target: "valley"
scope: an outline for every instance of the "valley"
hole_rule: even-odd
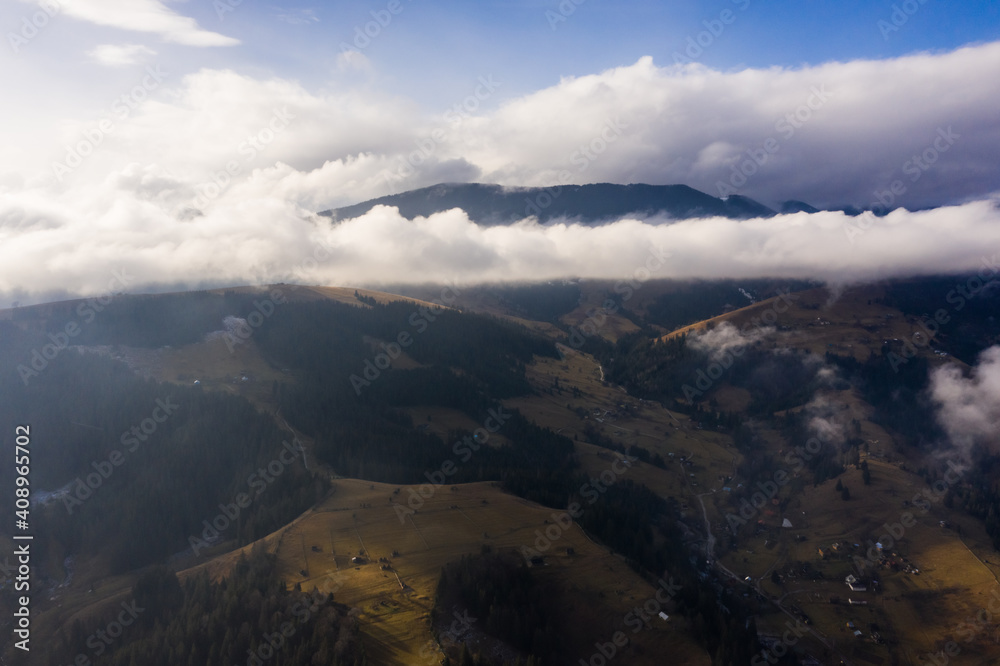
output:
[[[648,320],[658,300],[677,286],[651,283],[620,311],[603,315],[594,333],[573,341],[610,285],[582,285],[575,306],[550,320],[530,320],[484,291],[466,290],[453,307],[526,326],[554,343],[552,355],[534,355],[521,371],[527,386],[487,408],[463,406],[463,398],[407,399],[398,409],[418,437],[454,443],[450,455],[428,459],[420,480],[402,484],[363,478],[330,464],[329,443],[280,398],[302,376],[293,361],[277,358],[266,328],[237,342],[211,332],[200,342],[151,348],[117,344],[76,347],[77,352],[122,363],[143,380],[246,400],[281,433],[304,447],[303,464],[292,462],[296,479],[323,478],[317,501],[290,522],[258,538],[212,540],[169,561],[182,585],[203,575],[220,582],[237,572],[240,560],[261,549],[275,558],[275,572],[289,589],[325,594],[354,611],[365,656],[374,664],[459,662],[465,647],[498,660],[524,658],[478,620],[454,624],[454,617],[475,617],[454,597],[443,614],[438,586],[442,568],[464,556],[511,552],[545,587],[558,591],[552,602],[563,622],[561,663],[599,663],[601,645],[611,646],[624,663],[660,663],[658,655],[673,654],[684,663],[713,663],[681,598],[697,590],[723,608],[737,603],[756,629],[755,663],[917,664],[958,649],[966,663],[989,663],[999,654],[983,612],[999,589],[1000,560],[982,521],[958,509],[953,499],[964,482],[965,465],[942,463],[913,451],[900,434],[886,425],[843,363],[884,362],[885,347],[920,330],[920,320],[886,304],[883,287],[858,288],[835,294],[816,288],[783,293],[668,332]],[[670,547],[684,559],[680,597],[649,603],[669,619],[641,610],[678,568],[651,571],[634,559],[609,547],[586,520],[619,500],[609,491],[625,483],[647,489],[677,512],[674,525],[649,525],[652,548]],[[516,496],[498,478],[472,479],[490,457],[510,455],[522,437],[506,426],[513,413],[570,444],[577,511]],[[39,631],[58,633],[75,624],[90,625],[128,598],[138,571],[120,571],[101,555],[69,552],[75,559],[71,581],[52,589],[38,619]],[[725,356],[704,356],[701,365],[675,376],[670,398],[652,396],[664,386],[630,374],[630,389],[611,380],[621,373],[621,341],[651,339],[646,355],[712,340]],[[405,303],[390,294],[326,288],[287,289],[289,303],[336,303],[357,312],[397,300],[404,316],[415,307],[443,313],[430,296]],[[763,405],[741,363],[764,367],[773,355],[796,358],[789,370],[810,388],[779,386]],[[435,362],[418,346],[394,357],[386,377],[432,371]],[[933,344],[915,344],[912,358],[932,368],[952,361]],[[372,333],[357,347],[360,357],[379,352],[394,335]],[[56,580],[69,569],[52,555],[43,566]],[[814,467],[819,458],[842,465],[839,474]],[[266,494],[248,512],[267,508]]]

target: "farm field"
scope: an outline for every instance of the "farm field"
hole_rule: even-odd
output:
[[[453,486],[423,487],[427,499],[420,497],[421,486],[394,486],[352,479],[338,479],[330,498],[262,542],[279,557],[281,572],[289,587],[333,593],[336,600],[360,609],[367,655],[372,662],[383,664],[435,663],[442,656],[432,640],[431,611],[441,566],[487,546],[497,551],[534,547],[537,532],[554,527],[553,510],[498,491],[491,482]],[[572,634],[565,643],[580,650],[579,658],[589,659],[595,639],[609,640],[616,631],[626,631],[631,641],[623,655],[632,664],[657,664],[664,651],[684,657],[684,663],[709,664],[707,656],[685,633],[685,620],[673,617],[636,634],[622,623],[632,607],[654,597],[656,588],[629,569],[622,559],[590,540],[575,524],[564,530],[544,553],[545,565],[533,567],[539,576],[554,579],[565,594],[560,603],[574,618]],[[182,578],[204,568],[215,577],[224,577],[247,546],[180,573]],[[481,630],[472,625],[472,636],[482,641]],[[409,515],[408,502],[419,509]]]

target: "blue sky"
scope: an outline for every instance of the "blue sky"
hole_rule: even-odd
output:
[[[732,12],[732,22],[724,27],[696,59],[718,69],[782,66],[791,67],[837,60],[878,59],[927,50],[939,51],[998,38],[1000,5],[982,0],[957,4],[936,0],[906,3],[878,1],[750,0],[707,2],[612,2],[606,1],[476,2],[400,0],[398,15],[387,14],[388,1],[367,3],[257,4],[248,1],[220,14],[207,2],[189,5],[202,26],[242,40],[243,45],[221,56],[228,60],[321,84],[344,42],[354,48],[359,29],[375,33],[372,12],[392,18],[362,50],[385,77],[386,85],[429,104],[440,103],[441,97],[464,94],[462,84],[490,71],[509,82],[508,94],[519,94],[553,84],[562,76],[579,76],[630,63],[649,54],[659,66],[671,63],[691,46],[688,41],[715,27],[724,11]],[[894,6],[914,11],[899,27],[893,24]]]
[[[450,106],[478,76],[491,73],[505,83],[505,91],[490,103],[552,85],[564,76],[580,76],[631,63],[648,54],[658,66],[674,63],[676,54],[696,53],[698,61],[716,69],[791,67],[857,59],[881,59],[921,51],[943,51],[999,38],[1000,5],[984,0],[950,3],[941,0],[879,1],[741,0],[654,2],[563,1],[477,2],[398,0],[399,13],[389,12],[390,2],[259,3],[248,0],[193,0],[164,3],[169,10],[196,20],[200,28],[240,40],[237,46],[195,49],[162,43],[156,36],[59,16],[7,64],[39,67],[49,79],[81,92],[99,73],[81,54],[101,42],[146,43],[167,58],[177,74],[203,67],[231,68],[240,72],[294,78],[313,88],[358,84],[356,78],[337,70],[336,60],[344,43],[353,48],[356,40],[378,73],[377,80],[365,82],[415,100],[429,110]],[[34,2],[9,2],[0,11],[0,26],[16,33],[20,20],[38,10]],[[697,40],[701,34],[705,48],[691,52],[689,39]],[[367,27],[375,35],[367,44],[356,36]],[[732,12],[728,26],[719,21],[726,11]],[[373,13],[391,19],[382,27]],[[710,29],[723,30],[708,39]]]
[[[809,234],[746,238],[747,228],[712,227],[714,236],[673,239],[699,261],[678,262],[674,276],[784,275],[837,280],[848,274],[893,275],[978,265],[1000,225],[991,202],[1000,197],[996,158],[1000,151],[1000,10],[994,2],[723,0],[715,2],[434,2],[415,0],[291,4],[245,0],[19,0],[0,3],[0,85],[6,92],[0,122],[0,296],[43,290],[100,290],[108,264],[125,262],[148,285],[232,283],[286,278],[317,242],[337,242],[345,248],[340,262],[302,278],[330,284],[459,277],[465,280],[614,274],[635,259],[629,245],[595,263],[606,242],[584,230],[570,241],[531,235],[499,239],[449,218],[416,223],[391,217],[328,229],[314,212],[442,182],[490,182],[513,187],[596,182],[686,184],[717,196],[746,195],[774,208],[793,198],[821,207],[904,207],[892,231],[863,229],[871,255],[860,251],[844,217],[808,216]],[[944,238],[924,233],[932,218],[911,219],[908,212],[940,206],[960,207]],[[757,249],[737,268],[731,255],[748,243]],[[433,248],[437,263],[413,257],[413,247]],[[488,268],[468,266],[467,256],[489,256]],[[730,247],[727,257],[703,255],[711,247]],[[561,258],[547,261],[537,249],[549,247]],[[663,229],[639,227],[643,239]],[[885,243],[899,251],[883,260]],[[408,241],[396,249],[385,238]]]
[[[204,28],[240,39],[243,45],[216,53],[204,63],[275,73],[318,85],[326,83],[343,44],[365,46],[361,50],[384,76],[380,84],[432,106],[449,97],[464,96],[464,84],[490,72],[507,82],[507,95],[521,94],[553,84],[563,76],[579,76],[634,62],[647,54],[659,65],[673,63],[677,53],[695,52],[689,41],[724,26],[721,34],[701,37],[705,47],[696,60],[718,69],[788,67],[857,59],[878,59],[922,51],[941,51],[998,38],[1000,5],[982,0],[957,4],[934,0],[899,3],[876,1],[749,0],[709,2],[561,2],[440,2],[399,0],[399,14],[390,13],[390,2],[268,3],[243,2],[227,11],[207,2],[181,4]],[[728,26],[719,20],[726,10],[732,14]]]
[[[703,32],[728,9],[734,18],[697,59],[709,66],[722,69],[800,65],[861,58],[884,58],[924,50],[948,50],[965,44],[996,39],[1000,25],[1000,10],[995,2],[963,2],[958,12],[954,3],[928,0],[896,31],[883,33],[877,22],[891,22],[893,2],[836,1],[752,0],[709,2],[607,2],[588,0],[582,4],[562,3],[575,9],[564,18],[557,2],[450,2],[422,3],[418,0],[404,4],[404,11],[365,51],[381,70],[394,74],[394,82],[410,94],[432,103],[436,94],[463,94],[457,86],[491,70],[510,82],[509,94],[521,93],[553,84],[562,76],[578,76],[633,62],[648,54],[660,65],[669,64]],[[337,11],[316,9],[323,22],[309,27],[318,34],[317,47],[330,35],[343,42],[369,15],[351,4]]]

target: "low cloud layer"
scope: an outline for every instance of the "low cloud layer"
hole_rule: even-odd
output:
[[[570,224],[539,225],[530,220],[508,227],[479,227],[458,209],[411,221],[401,217],[395,208],[377,207],[362,217],[335,224],[280,199],[254,197],[252,191],[189,219],[173,218],[159,203],[165,176],[136,172],[121,186],[129,189],[151,184],[142,196],[121,195],[107,214],[76,221],[79,210],[70,202],[53,202],[0,194],[0,292],[29,302],[28,292],[48,292],[68,288],[78,294],[101,292],[115,270],[125,269],[131,277],[128,291],[155,285],[184,286],[274,282],[279,281],[341,285],[372,285],[431,281],[469,283],[511,280],[546,280],[568,277],[609,278],[748,278],[752,277],[815,278],[838,284],[957,270],[976,271],[998,263],[998,254],[986,255],[984,249],[1000,247],[1000,212],[990,201],[914,213],[894,212],[851,241],[849,232],[858,221],[840,213],[798,214],[744,221],[717,218],[688,220],[622,220],[599,228]]]
[[[135,290],[280,280],[361,285],[450,280],[473,282],[571,277],[616,278],[632,276],[653,251],[671,253],[654,278],[799,277],[842,283],[878,278],[982,269],[1000,250],[1000,215],[991,200],[999,190],[995,156],[1000,153],[1000,89],[987,83],[1000,78],[1000,42],[944,53],[786,69],[718,72],[699,65],[656,66],[650,59],[590,76],[565,79],[549,88],[501,102],[505,83],[487,74],[471,84],[468,96],[428,116],[415,102],[364,86],[310,91],[295,81],[207,69],[183,77],[158,64],[152,50],[118,47],[97,51],[108,63],[148,59],[132,66],[134,79],[103,106],[31,133],[29,125],[10,123],[0,129],[9,147],[0,158],[0,298],[28,302],[59,291],[80,294],[103,292],[114,270],[127,268]],[[819,205],[841,203],[949,207],[856,219],[837,213],[797,214],[759,220],[623,220],[600,230],[565,224],[542,228],[528,221],[510,228],[480,229],[459,210],[409,222],[388,208],[333,226],[313,212],[442,181],[498,182],[509,186],[597,182],[685,183],[718,195],[718,182],[770,204],[793,197]],[[151,0],[146,19],[123,9],[116,21],[169,38],[174,27],[196,42],[217,43]],[[80,1],[77,17],[95,21],[90,2]]]
[[[774,334],[776,329],[772,327],[762,327],[750,328],[744,333],[728,322],[723,322],[710,330],[703,330],[688,337],[687,345],[697,351],[708,353],[710,361],[714,362],[722,360],[727,354],[739,354],[742,349]]]
[[[1000,346],[993,346],[982,352],[969,377],[964,376],[959,366],[952,364],[942,366],[932,371],[930,391],[932,399],[938,406],[938,420],[954,445],[966,451],[975,443],[995,446],[1000,443]]]

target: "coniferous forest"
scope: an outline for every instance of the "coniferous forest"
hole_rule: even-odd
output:
[[[39,576],[51,590],[70,585],[79,566],[106,578],[132,576],[129,598],[142,610],[127,637],[94,655],[87,628],[106,619],[100,615],[66,624],[46,650],[51,663],[69,662],[83,652],[106,664],[367,664],[357,612],[337,601],[337,594],[290,587],[278,575],[274,555],[257,547],[223,577],[194,572],[180,581],[175,573],[273,533],[331,495],[336,476],[400,485],[425,483],[427,472],[458,456],[461,461],[447,483],[493,482],[504,492],[557,510],[586,503],[577,525],[650,583],[667,577],[681,586],[669,609],[690,622],[690,636],[719,664],[746,663],[761,650],[753,618],[763,600],[740,594],[691,549],[689,508],[630,479],[608,486],[594,504],[575,440],[536,423],[502,401],[536,394],[525,371],[532,362],[562,358],[556,342],[507,319],[400,301],[386,303],[355,293],[355,303],[296,296],[296,289],[282,284],[270,292],[236,291],[118,297],[93,316],[79,304],[48,305],[43,317],[20,310],[0,325],[0,413],[6,422],[31,422],[33,439],[46,446],[32,470],[34,555]],[[767,429],[789,442],[807,442],[813,434],[817,395],[853,391],[874,408],[871,419],[913,452],[935,452],[945,437],[928,396],[931,365],[921,356],[895,367],[888,356],[900,350],[889,343],[863,359],[748,343],[726,363],[725,384],[751,397],[741,412],[727,411],[697,374],[718,359],[692,334],[663,338],[661,322],[677,324],[732,299],[732,285],[715,285],[700,304],[692,286],[653,300],[647,312],[627,317],[640,328],[609,341],[588,336],[582,348],[600,362],[606,380],[638,398],[661,402],[703,427],[727,434],[742,457],[723,481],[742,480],[723,500],[734,515],[788,465],[788,458],[767,452],[761,434]],[[556,602],[565,592],[517,552],[484,550],[445,565],[438,586],[436,615],[456,602],[483,619],[481,631],[511,647],[511,664],[576,663],[559,649],[563,618]],[[256,351],[279,373],[264,400],[193,383],[163,382],[141,375],[105,350],[182,348],[219,335],[226,320],[261,311],[250,332]],[[864,459],[868,445],[857,420],[844,423],[837,440],[801,462],[794,489],[836,480],[843,503],[851,498],[844,474],[859,469],[867,486],[880,480]],[[974,469],[944,494],[943,504],[981,520],[995,546],[1000,543],[1000,497],[991,489],[998,456],[986,449],[972,449]],[[580,297],[576,285],[554,285],[549,289],[513,287],[502,295],[517,312],[553,322]],[[413,420],[412,409],[429,407],[450,409],[477,424],[498,423],[505,445],[478,445],[472,428],[450,428],[444,436]],[[579,429],[590,445],[668,473],[676,463],[638,443],[621,445],[588,418]],[[964,326],[947,330],[940,343],[962,354],[988,343],[990,310],[977,301]],[[734,553],[753,531],[744,519],[719,538],[719,549]],[[915,312],[923,304],[911,289],[888,290],[885,300]],[[916,470],[929,486],[944,477],[945,467],[931,464]],[[502,664],[465,646],[460,663]],[[232,516],[216,520],[243,493],[251,499]],[[2,494],[0,511],[14,514],[14,496]],[[12,468],[1,466],[0,485],[10,488]],[[13,605],[13,591],[4,587],[0,599]],[[784,496],[774,505],[783,513],[792,501]],[[62,334],[78,324],[71,346]],[[564,340],[572,345],[573,329],[563,326]],[[405,370],[390,361],[405,354]]]
[[[256,540],[292,520],[327,493],[330,481],[311,472],[297,459],[266,484],[253,476],[294,438],[266,411],[238,396],[140,378],[121,362],[75,348],[63,349],[39,372],[25,376],[26,360],[79,314],[74,306],[56,306],[50,311],[43,330],[21,327],[17,321],[0,323],[5,417],[36,423],[35,437],[53,446],[33,477],[38,489],[54,493],[35,511],[43,538],[36,547],[54,577],[81,562],[102,562],[107,575],[146,569],[135,590],[152,589],[161,615],[144,617],[145,631],[109,649],[108,663],[225,663],[254,646],[254,630],[267,631],[268,620],[296,601],[267,570],[267,558],[260,553],[223,582],[196,577],[178,585],[169,572],[180,565],[198,562],[203,550],[229,538],[236,546]],[[318,300],[282,302],[280,316],[267,317],[253,332],[255,342],[271,364],[288,369],[290,380],[275,385],[273,409],[315,442],[315,456],[342,475],[395,483],[418,483],[452,453],[453,443],[472,433],[454,431],[446,441],[418,429],[403,409],[419,404],[455,408],[480,423],[491,413],[504,415],[503,434],[510,446],[484,447],[451,481],[498,481],[505,490],[550,507],[565,508],[588,478],[577,470],[572,442],[501,407],[500,399],[530,392],[523,370],[533,357],[557,357],[554,344],[500,319],[445,310],[414,315],[414,306],[404,303],[352,305]],[[118,298],[73,340],[75,345],[158,347],[190,345],[218,328],[223,318],[252,311],[260,297],[231,292],[198,295],[189,302],[181,295]],[[635,569],[654,578],[670,568],[689,568],[673,529],[675,508],[631,482],[614,487],[581,524],[591,535],[626,556]],[[291,654],[322,654],[346,664],[362,658],[351,646],[350,621],[341,608],[322,605],[323,621],[294,636],[303,648],[283,651],[282,663],[331,663],[292,659]],[[374,351],[366,339],[393,340],[401,330],[412,333],[406,352],[422,366],[408,371],[385,369],[359,384]],[[249,492],[257,482],[267,501],[254,501],[224,529],[212,531],[207,523],[240,492]],[[537,640],[523,627],[516,645],[545,664],[555,639],[552,631]],[[66,655],[74,652],[81,637],[71,633],[57,649]],[[319,639],[314,629],[331,625],[345,640]],[[718,614],[707,603],[699,613],[711,625]],[[157,425],[151,433],[132,429],[153,417]],[[707,630],[701,638],[711,647],[717,632]],[[193,624],[199,609],[216,609]],[[249,625],[234,614],[248,612]]]

